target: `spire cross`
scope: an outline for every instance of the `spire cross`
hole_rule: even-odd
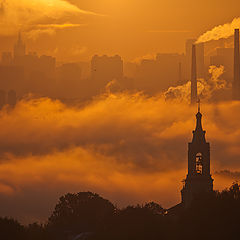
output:
[[[198,112],[200,112],[201,106],[201,100],[199,99],[197,100],[198,106]]]

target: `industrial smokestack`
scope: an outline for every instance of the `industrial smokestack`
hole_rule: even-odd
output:
[[[195,104],[196,103],[198,99],[197,92],[197,71],[196,54],[196,46],[194,43],[192,46],[192,63],[191,80],[191,104]]]
[[[179,72],[178,85],[181,85],[182,83],[182,64],[183,63],[179,62]]]
[[[233,99],[236,100],[240,100],[240,60],[239,43],[239,29],[235,29],[234,42],[234,73],[233,90]]]

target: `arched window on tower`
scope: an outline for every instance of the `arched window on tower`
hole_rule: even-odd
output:
[[[202,158],[203,158],[201,153],[197,153],[196,156],[196,170],[197,174],[202,174],[203,172],[203,167]]]

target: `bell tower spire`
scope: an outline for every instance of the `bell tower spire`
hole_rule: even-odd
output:
[[[193,136],[192,141],[188,146],[188,172],[186,180],[183,188],[181,192],[182,194],[182,201],[186,208],[191,205],[192,200],[202,194],[213,191],[213,180],[210,173],[210,144],[207,142],[205,136],[207,132],[203,130],[202,123],[202,115],[200,111],[200,99],[198,102],[198,112],[196,115],[196,127],[193,132]]]
[[[198,111],[196,115],[196,127],[194,131],[193,132],[193,138],[192,142],[196,142],[200,144],[205,143],[206,143],[206,139],[205,137],[206,131],[203,130],[202,123],[202,115],[200,111],[201,110],[200,107],[201,107],[200,104],[200,98],[198,101]]]

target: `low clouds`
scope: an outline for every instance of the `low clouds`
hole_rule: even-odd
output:
[[[29,153],[35,155],[44,155],[53,151],[59,151],[80,146],[86,149],[103,154],[107,156],[114,156],[118,161],[135,163],[137,168],[142,165],[144,170],[148,169],[154,171],[156,166],[152,161],[158,157],[169,159],[172,158],[165,153],[161,156],[162,149],[168,149],[169,133],[166,129],[170,129],[173,123],[180,120],[181,116],[177,116],[171,117],[173,113],[168,111],[168,104],[164,103],[162,97],[148,98],[139,94],[133,95],[124,94],[116,95],[111,95],[98,99],[83,108],[74,108],[68,107],[58,101],[52,101],[49,99],[36,99],[21,101],[17,107],[13,112],[2,112],[2,116],[0,126],[3,141],[0,140],[1,149],[0,153],[10,152],[16,155],[27,156]],[[176,142],[183,132],[178,130],[174,135]],[[21,130],[23,124],[25,131]],[[165,169],[164,164],[160,168]],[[177,110],[178,105],[174,104]],[[8,128],[4,127],[7,123]],[[163,117],[161,113],[165,113]]]
[[[86,25],[84,24],[79,24],[67,23],[63,23],[61,24],[38,24],[33,27],[26,33],[26,37],[31,39],[34,40],[35,40],[40,36],[44,34],[47,35],[55,35],[57,30],[69,29],[74,28],[78,28]]]
[[[195,117],[196,109],[186,103],[175,100],[166,102],[163,96],[147,97],[141,94],[132,94],[128,93],[116,94],[109,93],[81,106],[70,107],[60,102],[45,98],[27,98],[20,101],[14,109],[3,109],[0,113],[0,205],[2,214],[14,216],[25,222],[46,219],[57,200],[59,196],[67,192],[75,192],[88,190],[97,192],[120,206],[154,200],[168,207],[180,201],[181,180],[185,177],[187,168],[187,143],[191,141],[192,131],[195,126]],[[217,104],[203,104],[202,108],[204,129],[207,129],[207,139],[211,144],[212,171],[216,188],[225,188],[233,181],[213,172],[225,169],[240,171],[239,159],[240,155],[239,146],[240,136],[238,114],[240,107],[240,102],[226,102]]]
[[[218,175],[228,178],[233,179],[231,180],[239,181],[240,179],[240,172],[238,171],[237,171],[222,170],[217,172],[214,174]]]

